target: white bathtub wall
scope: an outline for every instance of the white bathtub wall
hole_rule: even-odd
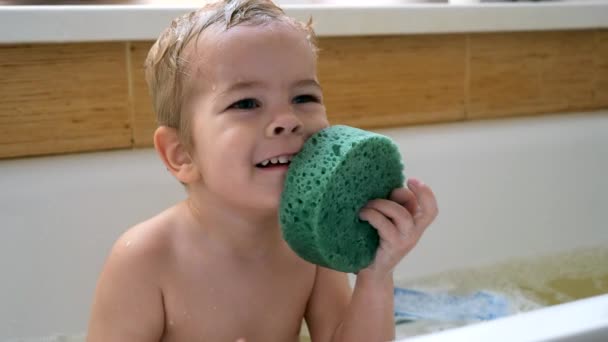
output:
[[[165,170],[153,150],[139,150],[0,161],[0,213],[3,237],[0,241],[0,266],[1,272],[0,292],[0,341],[15,337],[33,337],[64,333],[81,333],[85,331],[95,283],[104,260],[114,240],[128,227],[156,213],[183,197],[184,191]]]
[[[608,199],[608,120],[607,112],[590,115],[563,115],[382,130],[398,142],[405,158],[407,175],[416,175],[432,185],[439,199],[440,215],[418,246],[398,268],[398,277],[414,277],[449,269],[491,263],[516,256],[542,254],[583,245],[608,243],[608,230],[604,221]],[[105,257],[114,240],[128,227],[184,197],[183,189],[165,170],[153,151],[149,149],[0,161],[0,215],[4,237],[0,242],[0,266],[2,273],[0,296],[0,341],[18,337],[49,336],[55,334],[79,334],[85,331],[95,283]]]
[[[396,276],[402,280],[451,269],[490,264],[512,258],[548,254],[584,246],[604,245],[608,244],[608,224],[606,220],[608,205],[608,112],[598,112],[592,115],[570,115],[477,122],[381,131],[395,139],[400,146],[406,165],[406,175],[417,176],[433,186],[439,202],[440,213],[434,225],[430,227],[417,247],[398,267]]]

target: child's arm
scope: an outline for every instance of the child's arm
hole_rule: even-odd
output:
[[[398,263],[416,244],[424,231],[437,215],[437,204],[431,189],[416,179],[410,179],[407,189],[403,188],[394,190],[389,200],[372,200],[362,210],[360,216],[378,230],[381,241],[374,262],[367,268],[359,272],[352,297],[349,290],[346,275],[326,269],[318,268],[315,285],[306,315],[313,342],[340,341],[364,341],[369,342],[394,340],[393,269]]]
[[[100,276],[97,286],[88,331],[87,342],[143,342],[160,341],[164,327],[164,312],[158,274],[157,270],[160,264],[158,248],[148,239],[136,239],[130,230],[116,242]]]

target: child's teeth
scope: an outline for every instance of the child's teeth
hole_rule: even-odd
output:
[[[272,165],[277,164],[287,164],[291,161],[292,157],[291,155],[282,155],[284,156],[279,156],[265,160],[259,163],[262,166]]]

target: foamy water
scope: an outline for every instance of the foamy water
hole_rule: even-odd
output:
[[[597,295],[608,293],[608,247],[585,248],[562,253],[533,258],[512,260],[507,262],[480,268],[456,270],[414,280],[396,280],[396,284],[400,287],[432,292],[446,292],[453,295],[467,295],[480,291],[488,291],[505,297],[509,300],[511,314],[529,311],[543,307],[572,301]],[[396,325],[398,338],[434,332],[478,322],[479,321],[440,321],[420,320]]]

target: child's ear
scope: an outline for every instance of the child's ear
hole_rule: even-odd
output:
[[[182,183],[187,184],[195,181],[199,179],[200,175],[196,166],[187,149],[181,141],[179,137],[176,129],[165,126],[159,126],[154,133],[154,146],[168,170]]]

